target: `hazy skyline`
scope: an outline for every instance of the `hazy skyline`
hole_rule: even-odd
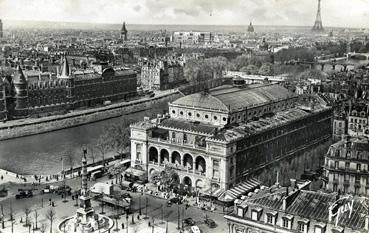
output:
[[[26,20],[99,23],[120,23],[125,20],[128,24],[193,24],[245,25],[251,21],[258,25],[277,25],[308,26],[312,25],[315,19],[317,7],[317,0],[185,0],[181,1],[169,0],[57,0],[0,0],[0,18],[4,20]],[[323,26],[348,27],[355,27],[360,28],[369,27],[369,0],[322,0],[322,14]]]

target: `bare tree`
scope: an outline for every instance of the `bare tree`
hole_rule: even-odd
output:
[[[47,224],[43,223],[42,223],[40,228],[40,232],[43,233],[45,233],[47,226]]]
[[[71,150],[67,150],[69,151],[65,154],[66,162],[69,166],[70,164],[71,176],[72,178],[73,176],[73,169],[75,161],[73,154]]]
[[[95,164],[96,155],[95,154],[95,147],[93,145],[89,145],[91,146],[88,146],[88,150],[90,151],[89,156],[91,157],[93,165],[94,164]]]
[[[13,210],[12,203],[10,200],[9,207],[9,219],[11,223],[11,232],[13,233],[14,231],[14,222],[15,222]]]
[[[55,220],[56,216],[55,210],[51,208],[46,212],[46,217],[50,222],[50,233],[52,233],[53,225],[53,221]]]
[[[34,229],[38,229],[38,217],[39,215],[36,209],[34,212],[35,221],[35,225]]]
[[[27,206],[24,207],[25,219],[25,226],[29,226],[30,225],[29,220],[29,214],[31,213],[31,209]]]
[[[110,146],[110,142],[108,133],[106,132],[100,136],[97,142],[96,147],[100,152],[102,157],[103,166],[105,167],[105,155],[108,150]]]

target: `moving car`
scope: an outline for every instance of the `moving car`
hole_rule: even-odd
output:
[[[31,190],[25,191],[21,190],[23,191],[19,191],[19,193],[15,195],[15,197],[16,199],[29,198],[33,196],[33,192]]]
[[[195,221],[191,218],[186,218],[185,220],[184,218],[184,223],[189,226],[194,226],[195,225]]]
[[[208,219],[204,219],[206,220],[204,221],[207,226],[208,224],[208,227],[213,228],[217,227],[216,226],[216,225],[215,221],[209,218],[206,218]]]

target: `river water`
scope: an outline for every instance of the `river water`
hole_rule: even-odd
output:
[[[163,109],[166,109],[167,103],[153,106],[151,109],[140,112],[89,124],[61,130],[36,135],[1,141],[0,142],[0,169],[4,169],[21,174],[55,174],[61,171],[62,167],[61,157],[66,154],[72,152],[75,166],[80,163],[82,154],[82,147],[85,146],[88,148],[96,144],[100,135],[104,133],[105,126],[121,122],[125,119],[143,120],[143,116],[152,116],[163,112]],[[95,148],[94,153],[96,159],[102,159],[101,155]],[[111,156],[115,153],[111,151],[105,157]],[[65,168],[71,167],[67,163],[65,158]],[[91,156],[88,160],[92,160]],[[91,150],[87,152],[90,154]]]

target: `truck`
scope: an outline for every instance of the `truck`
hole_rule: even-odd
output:
[[[90,189],[91,193],[100,194],[104,194],[109,196],[113,194],[113,185],[104,183],[95,183]]]

